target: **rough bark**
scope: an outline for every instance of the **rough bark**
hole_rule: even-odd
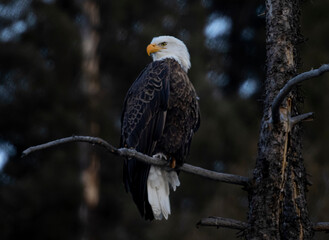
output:
[[[253,175],[253,181],[249,197],[249,227],[246,237],[248,239],[311,239],[313,235],[312,226],[308,216],[306,197],[307,185],[306,173],[301,153],[302,147],[300,138],[301,128],[299,124],[292,126],[289,120],[291,116],[299,115],[297,107],[300,100],[297,88],[293,90],[284,101],[280,109],[280,123],[272,124],[271,107],[273,100],[285,83],[297,74],[298,56],[296,46],[301,39],[299,22],[300,0],[266,0],[266,15],[267,73],[265,88],[264,112],[262,120],[258,148],[258,155]]]

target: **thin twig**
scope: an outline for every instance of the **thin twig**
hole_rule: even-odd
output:
[[[218,227],[216,228],[222,227],[240,230],[245,230],[248,226],[248,224],[244,222],[232,219],[219,217],[207,217],[209,218],[204,218],[200,220],[197,224],[197,227],[204,226],[205,226]]]
[[[22,152],[22,158],[34,152],[60,145],[65,143],[76,142],[84,142],[100,146],[106,149],[110,153],[121,156],[126,157],[133,157],[138,160],[154,165],[167,167],[168,162],[164,160],[159,158],[153,157],[140,153],[133,149],[121,148],[118,149],[113,146],[104,140],[100,138],[96,137],[84,136],[72,136],[60,139],[59,139],[43,144],[31,147],[27,149]],[[237,175],[221,173],[205,169],[187,164],[183,164],[178,170],[189,173],[217,181],[234,184],[238,185],[247,186],[249,182],[249,178]]]
[[[289,93],[294,86],[304,81],[321,75],[324,73],[329,71],[329,64],[325,64],[320,67],[320,68],[308,71],[300,74],[289,80],[285,85],[280,91],[278,95],[275,98],[272,105],[272,120],[273,124],[275,124],[279,122],[279,109],[281,104],[284,99]]]
[[[329,222],[319,222],[313,225],[313,230],[316,231],[325,231],[329,233]]]

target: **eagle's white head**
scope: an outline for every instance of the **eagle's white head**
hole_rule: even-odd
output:
[[[167,58],[172,58],[176,60],[181,66],[184,70],[186,73],[191,66],[190,60],[190,56],[187,48],[185,44],[180,40],[174,37],[170,36],[160,36],[152,39],[151,43],[147,46],[147,51],[148,55],[152,55],[153,61],[161,60]]]

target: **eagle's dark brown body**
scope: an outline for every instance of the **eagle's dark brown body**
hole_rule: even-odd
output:
[[[149,155],[153,155],[157,153],[162,153],[171,158],[175,158],[177,165],[182,165],[186,159],[189,152],[191,140],[194,133],[198,129],[200,122],[200,117],[198,101],[196,92],[186,73],[181,67],[179,63],[174,59],[166,58],[166,59],[150,63],[143,71],[131,86],[127,94],[122,115],[121,144],[122,147],[134,148],[138,151]],[[153,220],[153,214],[150,206],[148,202],[147,191],[147,181],[150,165],[133,159],[126,159],[124,165],[123,174],[126,190],[130,191],[137,206],[142,216],[146,219]]]

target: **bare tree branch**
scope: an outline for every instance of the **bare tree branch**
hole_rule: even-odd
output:
[[[313,225],[313,230],[316,231],[325,231],[329,233],[329,222],[319,222]]]
[[[272,120],[273,124],[278,123],[279,121],[279,109],[281,104],[284,99],[289,93],[294,86],[304,81],[321,75],[324,73],[329,71],[329,64],[325,64],[320,67],[320,68],[308,71],[300,74],[289,80],[281,90],[275,98],[272,105]]]
[[[249,178],[242,176],[230,174],[222,173],[217,172],[205,169],[188,164],[183,164],[179,169],[184,172],[189,173],[203,177],[213,180],[227,183],[245,186],[248,186],[249,182]]]
[[[300,122],[305,121],[312,121],[314,118],[314,113],[312,112],[308,112],[310,113],[306,113],[298,115],[290,118],[292,119],[290,120],[292,125],[294,125]]]
[[[24,157],[28,155],[33,152],[41,150],[59,145],[72,142],[85,142],[98,145],[104,148],[108,151],[115,154],[118,154],[118,150],[113,146],[101,138],[88,136],[70,136],[72,137],[68,137],[59,139],[42,144],[35,146],[30,147],[22,152],[22,157]]]
[[[222,227],[240,230],[245,230],[248,226],[248,224],[244,222],[232,219],[227,218],[217,217],[211,216],[213,217],[205,218],[201,219],[197,224],[197,227],[203,226],[207,226],[218,227],[216,228]]]
[[[59,139],[43,144],[31,147],[27,149],[22,152],[22,157],[25,157],[33,152],[41,150],[60,145],[65,143],[76,142],[84,142],[100,146],[104,148],[110,153],[124,157],[133,157],[141,161],[154,165],[166,167],[170,170],[173,170],[167,166],[168,162],[164,160],[159,158],[153,157],[140,153],[133,149],[121,148],[118,149],[113,146],[104,140],[100,138],[96,137],[84,136],[73,136]],[[237,175],[221,173],[205,169],[187,164],[183,164],[178,170],[189,173],[217,181],[239,185],[248,186],[249,182],[249,178]]]

